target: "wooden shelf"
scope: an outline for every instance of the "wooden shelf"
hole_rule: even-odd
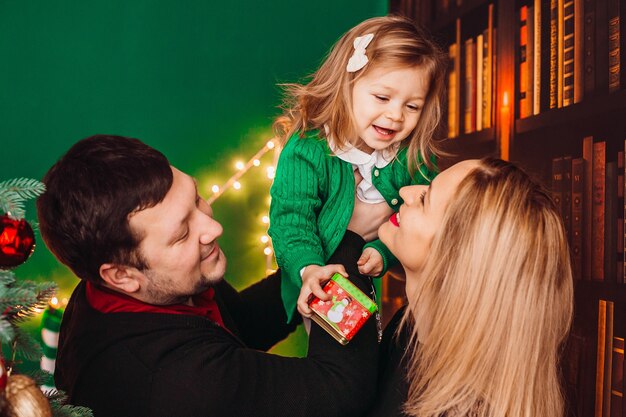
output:
[[[481,7],[491,2],[491,0],[463,0],[462,5],[457,7],[455,4],[451,4],[449,13],[439,18],[429,26],[433,32],[439,32],[444,30],[452,25],[454,25],[457,18],[466,16],[474,12]],[[451,3],[454,3],[454,0],[450,0]]]
[[[515,120],[515,134],[522,134],[534,131],[548,127],[557,127],[565,125],[573,125],[582,127],[587,126],[591,121],[595,125],[599,123],[610,123],[618,117],[622,118],[626,117],[626,90],[621,90],[614,93],[601,96],[592,97],[567,107],[545,111],[538,115]]]
[[[480,158],[486,155],[497,155],[497,143],[495,139],[495,129],[493,127],[469,134],[464,134],[457,137],[444,140],[441,144],[443,151],[451,155],[444,158],[445,162],[441,168],[452,165],[454,163],[464,159],[476,158]]]

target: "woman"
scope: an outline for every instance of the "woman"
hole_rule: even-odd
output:
[[[496,159],[462,162],[441,173],[429,186],[404,187],[401,192],[404,202],[398,213],[379,229],[380,238],[398,258],[405,269],[408,306],[393,319],[386,330],[382,348],[382,364],[379,398],[371,415],[378,416],[406,415],[425,417],[445,416],[518,417],[524,416],[559,417],[563,415],[563,402],[559,386],[557,363],[558,350],[568,331],[573,310],[573,289],[566,236],[559,215],[547,191],[512,164]]]

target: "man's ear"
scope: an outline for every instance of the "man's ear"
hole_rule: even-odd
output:
[[[124,265],[114,264],[107,264],[101,264],[99,271],[101,278],[105,281],[105,285],[114,290],[129,294],[137,293],[141,288],[141,284],[145,279],[145,275],[140,271],[137,268]]]

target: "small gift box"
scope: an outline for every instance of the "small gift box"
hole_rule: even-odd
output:
[[[322,301],[318,297],[314,297],[308,302],[313,312],[312,319],[317,323],[340,343],[344,346],[350,341],[371,315],[377,311],[378,307],[370,298],[347,279],[339,274],[335,274],[323,288],[326,293],[330,294],[332,298],[327,301]]]

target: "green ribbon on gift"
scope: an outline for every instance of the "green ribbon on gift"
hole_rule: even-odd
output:
[[[335,274],[331,279],[337,283],[341,287],[354,299],[358,302],[367,310],[372,314],[378,310],[376,303],[372,301],[369,297],[353,284],[351,281],[339,274]]]

